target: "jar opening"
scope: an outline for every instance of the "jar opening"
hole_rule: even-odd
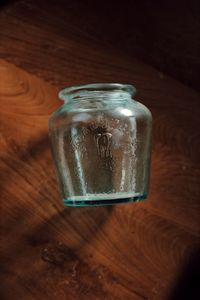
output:
[[[88,95],[90,95],[94,96],[103,94],[124,93],[128,94],[130,97],[134,95],[135,95],[136,91],[135,87],[129,84],[111,83],[97,83],[93,84],[87,84],[69,87],[64,88],[59,91],[58,96],[61,100],[66,101],[70,100],[71,99],[76,99],[84,97],[88,97]]]

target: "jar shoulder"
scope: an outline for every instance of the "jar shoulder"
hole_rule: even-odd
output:
[[[140,102],[134,100],[132,101],[127,101],[116,104],[117,103],[108,103],[108,105],[106,105],[99,107],[90,107],[92,108],[86,107],[73,105],[69,105],[65,104],[60,107],[54,112],[51,115],[49,119],[49,123],[51,123],[59,119],[65,118],[65,119],[80,115],[84,118],[87,118],[96,116],[99,114],[103,114],[109,118],[109,116],[116,117],[124,117],[126,118],[131,117],[135,117],[136,119],[141,117],[146,118],[151,120],[152,116],[150,111],[145,105]]]
[[[138,113],[143,115],[147,117],[148,118],[152,119],[152,114],[151,112],[145,105],[138,101],[133,101],[133,111],[138,111]]]

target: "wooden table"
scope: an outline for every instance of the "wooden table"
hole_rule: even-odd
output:
[[[0,102],[1,122],[0,126],[1,172],[1,227],[3,239],[1,243],[2,269],[2,300],[37,300],[54,299],[64,300],[107,299],[126,300],[149,299],[193,299],[195,280],[199,269],[200,223],[200,181],[200,154],[199,131],[200,125],[199,94],[191,89],[115,49],[83,35],[78,27],[72,23],[68,14],[65,21],[56,19],[56,11],[49,16],[43,8],[21,1],[21,3],[6,7],[2,10],[0,20]],[[90,82],[127,82],[135,85],[138,91],[136,98],[149,107],[153,115],[153,150],[151,180],[151,192],[148,200],[140,203],[101,207],[77,208],[63,207],[58,190],[48,139],[48,117],[61,104],[57,97],[58,90],[63,86]],[[191,275],[187,281],[187,274]]]

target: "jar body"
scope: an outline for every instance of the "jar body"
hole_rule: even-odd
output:
[[[52,115],[49,121],[49,130],[53,154],[54,159],[63,200],[65,205],[81,206],[90,205],[103,205],[134,201],[140,200],[147,197],[148,189],[150,165],[151,129],[151,115],[148,109],[142,104],[131,99],[131,95],[125,91],[109,91],[97,93],[92,90],[92,92],[83,93],[77,97],[77,94]]]

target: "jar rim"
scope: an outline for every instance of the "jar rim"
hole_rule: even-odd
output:
[[[115,83],[93,83],[89,84],[84,84],[67,87],[61,89],[58,94],[59,99],[64,100],[66,100],[66,97],[70,97],[71,96],[75,93],[78,93],[84,91],[89,91],[87,92],[96,91],[105,91],[105,92],[123,91],[128,93],[132,96],[135,95],[136,91],[136,89],[133,85],[129,84]]]

